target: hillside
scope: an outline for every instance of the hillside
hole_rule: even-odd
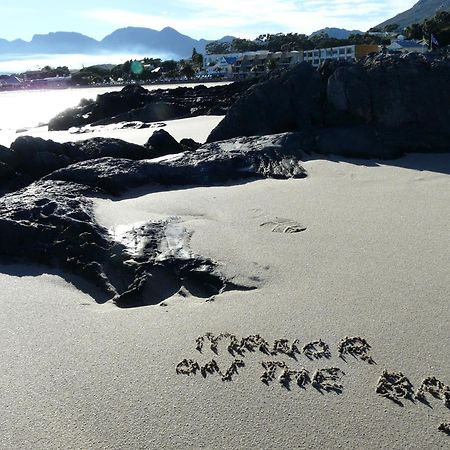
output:
[[[351,35],[361,34],[365,34],[362,31],[358,30],[350,30],[338,28],[333,28],[327,27],[322,29],[321,29],[314,32],[309,36],[311,37],[323,33],[327,34],[329,37],[337,39],[349,39],[347,38]]]
[[[204,52],[206,45],[211,41],[203,39],[197,40],[182,34],[173,28],[167,27],[159,31],[150,28],[128,27],[119,29],[99,41],[79,33],[69,32],[58,32],[41,35],[35,35],[29,43],[22,40],[8,41],[0,38],[0,52],[4,54],[19,54],[23,55],[44,54],[95,54],[99,52],[126,52],[154,54],[159,55],[163,54],[175,58],[183,58],[190,57],[194,46],[199,53]],[[220,41],[231,41],[233,37],[225,36]]]
[[[444,10],[450,11],[450,0],[419,0],[413,7],[378,25],[374,28],[383,28],[388,25],[397,24],[400,26],[400,30],[414,23],[422,23],[424,20],[433,16],[438,12]]]

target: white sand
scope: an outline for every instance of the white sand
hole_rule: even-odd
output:
[[[27,131],[17,133],[14,131],[4,131],[0,133],[0,145],[8,147],[20,136],[30,136],[39,137],[45,139],[50,139],[56,142],[78,141],[98,137],[104,137],[122,139],[140,145],[145,144],[154,131],[159,129],[163,129],[172,135],[175,139],[180,140],[184,138],[190,138],[202,143],[205,142],[210,132],[223,118],[223,116],[201,116],[197,117],[163,122],[158,122],[165,125],[161,127],[156,123],[154,128],[134,129],[117,129],[114,125],[102,127],[93,127],[92,132],[80,134],[75,134],[68,131],[54,131],[48,132],[47,127],[42,127],[32,128]]]
[[[406,401],[403,408],[374,393],[382,369],[404,372],[417,389],[424,377],[433,375],[450,385],[449,327],[450,163],[449,155],[413,155],[387,165],[370,167],[357,163],[318,160],[306,163],[308,179],[284,181],[267,180],[238,185],[161,192],[118,201],[96,200],[98,220],[109,227],[177,215],[193,234],[191,246],[194,251],[217,260],[228,275],[257,276],[263,280],[261,288],[252,292],[227,292],[211,303],[175,297],[167,305],[121,311],[110,304],[99,305],[56,275],[38,275],[39,268],[20,278],[3,273],[27,273],[27,267],[0,267],[1,356],[0,361],[1,448],[159,448],[387,448],[449,448],[450,438],[436,430],[441,421],[450,420],[450,412],[440,401],[429,398],[432,408]],[[299,339],[302,344],[320,337],[331,346],[332,360],[311,362],[301,355],[298,362],[284,359],[294,368],[340,367],[345,373],[343,395],[321,394],[311,387],[303,391],[294,385],[289,392],[276,381],[268,387],[260,382],[261,362],[268,359],[260,353],[248,355],[236,381],[226,384],[217,377],[187,377],[175,374],[175,365],[184,358],[194,358],[203,364],[214,356],[222,367],[232,360],[222,348],[218,358],[206,350],[202,356],[195,349],[195,337],[208,331],[216,333],[227,331],[243,336],[258,332],[271,342],[276,338]],[[365,337],[373,347],[372,355],[378,364],[373,366],[350,358],[347,364],[337,357],[336,343],[346,335]],[[278,216],[295,220],[307,226],[306,232],[291,235],[275,233],[259,225]]]

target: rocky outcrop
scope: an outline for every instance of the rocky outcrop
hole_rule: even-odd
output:
[[[156,162],[150,160],[136,161],[125,159],[105,158],[78,163],[56,171],[46,176],[44,180],[54,180],[82,184],[96,189],[100,189],[112,195],[118,195],[130,189],[145,185],[152,185],[153,192],[159,186],[164,190],[169,186],[210,185],[251,178],[302,178],[307,175],[301,164],[306,151],[310,150],[312,143],[309,138],[300,133],[287,133],[273,136],[241,138],[221,142],[206,144],[195,151],[181,154],[178,157]]]
[[[72,127],[81,127],[89,124],[96,125],[102,125],[127,121],[134,121],[151,122],[168,120],[201,115],[223,115],[242,93],[258,80],[249,80],[226,85],[217,86],[208,88],[202,85],[197,86],[193,88],[181,87],[173,89],[158,90],[150,91],[140,86],[134,85],[126,86],[120,91],[99,95],[95,101],[84,100],[76,107],[65,110],[50,121],[48,126],[49,130],[66,130]]]
[[[182,289],[197,297],[208,298],[230,289],[251,289],[251,286],[239,286],[226,279],[217,269],[216,264],[211,260],[192,253],[189,249],[187,231],[173,220],[151,222],[136,228],[131,228],[119,236],[112,234],[96,222],[93,212],[92,201],[83,195],[92,192],[84,186],[72,183],[40,181],[21,191],[0,198],[0,256],[11,261],[26,261],[55,267],[71,274],[76,274],[96,286],[98,290],[111,298],[120,307],[133,307],[157,304],[176,293]]]
[[[266,135],[297,130],[304,130],[313,125],[320,125],[322,120],[321,100],[322,90],[322,81],[320,76],[310,64],[302,63],[291,70],[274,76],[267,80],[252,87],[231,107],[226,116],[212,132],[208,138],[208,142],[213,142],[240,136]]]
[[[8,261],[37,263],[63,270],[68,277],[71,273],[79,276],[71,282],[84,289],[79,280],[86,280],[99,289],[90,293],[95,296],[100,291],[122,308],[157,304],[178,292],[204,298],[208,298],[229,289],[252,289],[252,283],[237,285],[223,275],[212,260],[192,253],[189,248],[189,234],[175,219],[148,223],[117,234],[99,225],[94,216],[91,195],[119,194],[133,187],[152,185],[152,190],[165,189],[169,186],[208,185],[246,178],[265,177],[286,178],[307,176],[301,165],[302,149],[309,144],[301,133],[258,138],[244,138],[205,145],[195,151],[184,153],[177,158],[159,162],[112,157],[86,160],[55,171],[26,188],[0,197],[0,258]],[[101,145],[108,147],[109,140],[97,141],[91,154],[106,154]]]
[[[244,135],[261,135],[296,130],[311,133],[316,142],[313,150],[322,153],[335,153],[341,155],[374,158],[395,158],[406,152],[429,152],[450,151],[450,107],[450,84],[450,60],[426,55],[411,54],[402,56],[388,56],[380,55],[369,57],[357,64],[345,62],[327,62],[317,72],[305,63],[284,74],[275,77],[250,89],[232,106],[223,120],[210,134],[208,142]]]
[[[141,146],[125,142],[117,139],[95,138],[83,141],[60,144],[53,141],[33,137],[25,136],[19,138],[11,145],[10,150],[4,147],[0,148],[0,192],[6,192],[18,189],[56,170],[78,162],[104,157],[125,158],[135,160],[152,158],[151,150]]]
[[[183,152],[185,150],[182,145],[175,140],[169,133],[164,130],[156,130],[148,140],[144,146],[150,149],[151,154],[154,158],[171,154],[175,154]]]

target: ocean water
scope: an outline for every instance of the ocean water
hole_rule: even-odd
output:
[[[0,92],[0,132],[28,128],[36,127],[40,124],[46,124],[49,120],[60,112],[70,107],[76,106],[82,98],[91,99],[95,99],[97,95],[108,92],[122,90],[122,86],[115,87],[83,88],[56,90],[22,91],[18,91]],[[175,85],[158,85],[144,86],[149,90],[173,88],[181,86],[195,86],[192,84],[179,84]]]

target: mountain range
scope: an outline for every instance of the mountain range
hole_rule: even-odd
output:
[[[376,28],[382,29],[388,25],[398,24],[400,29],[402,29],[414,23],[421,23],[426,19],[434,16],[438,11],[450,11],[450,0],[419,0],[413,7],[380,24]]]
[[[162,56],[175,58],[183,58],[190,57],[194,48],[201,53],[205,52],[205,47],[210,41],[203,39],[197,40],[183,34],[172,28],[167,27],[159,31],[147,28],[129,27],[116,30],[100,41],[76,32],[54,32],[42,35],[34,35],[30,42],[19,39],[11,41],[0,39],[0,55],[73,54],[126,53],[138,53],[150,56]],[[423,22],[426,18],[434,16],[439,10],[450,10],[450,0],[421,0],[410,9],[382,23],[377,27],[382,28],[387,25],[396,23],[402,28],[417,22]],[[338,28],[325,28],[312,34],[311,36],[321,32],[327,33],[331,37],[342,39],[348,38],[350,34],[363,33],[357,30],[352,31]],[[232,41],[233,36],[225,36],[218,41],[227,42]]]
[[[206,46],[210,41],[203,39],[197,40],[182,34],[172,28],[167,27],[159,31],[147,28],[127,27],[115,31],[100,41],[94,39],[79,33],[71,32],[54,32],[43,35],[34,35],[30,42],[19,39],[12,41],[0,39],[0,53],[7,54],[23,54],[27,55],[38,54],[74,54],[78,53],[87,54],[131,52],[142,53],[148,53],[169,55],[175,58],[182,58],[191,56],[194,47],[199,52],[204,52]],[[219,40],[230,42],[234,37],[226,36]]]

